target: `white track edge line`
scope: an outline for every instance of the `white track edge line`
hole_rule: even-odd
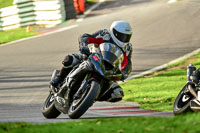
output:
[[[72,25],[70,26],[56,30],[52,32],[50,32],[43,34],[30,37],[24,38],[14,41],[3,44],[0,45],[0,47],[6,46],[11,44],[23,41],[35,38],[37,38],[52,34],[60,32],[74,28],[78,27],[80,25]]]

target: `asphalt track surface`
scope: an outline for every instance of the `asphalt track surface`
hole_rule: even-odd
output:
[[[183,0],[169,5],[167,0],[114,0],[104,2],[101,6],[89,14],[83,21],[68,23],[56,28],[61,28],[58,32],[26,40],[13,43],[9,45],[0,46],[0,122],[16,121],[37,122],[48,122],[69,121],[70,119],[65,115],[61,115],[58,119],[50,120],[45,119],[42,115],[41,112],[42,105],[48,93],[48,85],[52,71],[56,68],[61,68],[61,63],[65,55],[78,52],[78,48],[77,39],[80,34],[85,33],[92,33],[100,29],[109,28],[110,24],[115,20],[126,20],[132,25],[134,32],[131,42],[133,43],[133,55],[132,59],[133,65],[133,70],[131,74],[137,74],[168,62],[193,51],[200,47],[200,1],[196,0]],[[141,110],[137,108],[137,104],[121,102],[123,103],[111,105],[107,103],[98,103],[82,117],[85,119],[100,117],[127,116],[136,116],[141,114],[134,114]],[[166,113],[165,116],[170,116],[171,114]],[[121,113],[115,113],[115,111],[119,111]]]

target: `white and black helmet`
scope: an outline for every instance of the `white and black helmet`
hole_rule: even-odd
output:
[[[111,36],[113,40],[118,46],[124,48],[122,47],[126,46],[127,42],[128,44],[130,40],[132,35],[132,29],[130,25],[130,24],[125,21],[114,21],[111,25],[110,30]]]

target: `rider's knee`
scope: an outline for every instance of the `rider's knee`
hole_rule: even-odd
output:
[[[113,87],[112,91],[113,90],[111,94],[111,97],[107,100],[110,102],[116,102],[121,101],[124,96],[124,93],[121,87],[116,83],[117,84],[113,84],[112,88]]]
[[[116,88],[114,89],[112,95],[111,93],[111,98],[115,99],[116,97],[116,99],[119,98],[123,98],[124,96],[124,94],[122,89],[119,85],[118,88]]]
[[[75,66],[80,63],[80,58],[79,60],[78,56],[73,54],[74,55],[67,55],[64,59],[62,63],[63,64],[65,68],[69,68],[70,66],[70,68]]]
[[[72,65],[73,61],[73,56],[71,55],[67,55],[64,59],[62,63],[65,67],[67,67],[71,65]]]

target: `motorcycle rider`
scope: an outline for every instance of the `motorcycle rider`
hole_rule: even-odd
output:
[[[86,33],[80,36],[78,42],[79,40],[79,50],[81,54],[77,54],[67,55],[62,63],[63,67],[61,68],[60,72],[55,79],[50,82],[51,85],[55,87],[64,80],[73,67],[81,63],[83,59],[83,55],[87,55],[88,56],[90,55],[90,51],[88,47],[88,44],[94,44],[98,47],[101,43],[107,42],[112,43],[118,46],[123,51],[124,59],[121,65],[121,70],[122,76],[120,80],[125,80],[128,76],[132,69],[131,57],[132,53],[132,44],[129,42],[131,38],[132,34],[132,29],[130,25],[130,24],[125,21],[115,21],[111,24],[110,29],[110,31],[106,29],[100,30],[93,34],[88,34]],[[122,88],[116,83],[118,82],[114,82],[110,85],[111,89],[110,88],[111,92],[107,93],[109,95],[107,95],[105,100],[111,102],[116,102],[122,100],[123,95],[124,96]]]
[[[193,72],[190,77],[194,83],[198,84],[200,81],[200,68],[199,68]]]

